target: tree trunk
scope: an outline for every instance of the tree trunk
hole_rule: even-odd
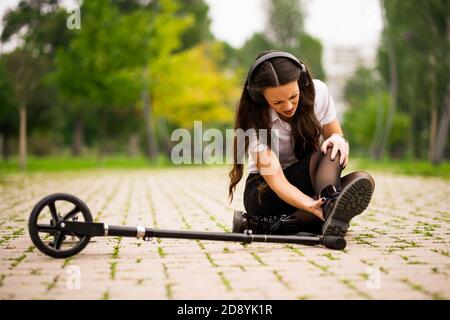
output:
[[[396,59],[396,55],[395,51],[394,44],[385,11],[384,6],[384,1],[380,0],[384,25],[386,29],[386,45],[387,49],[388,59],[390,78],[390,102],[387,117],[385,129],[383,132],[380,145],[375,152],[375,158],[380,159],[383,157],[389,137],[392,126],[393,121],[396,111],[397,104],[398,86],[398,76]]]
[[[5,146],[5,134],[1,133],[3,134],[0,134],[0,148],[1,160],[5,160],[5,152],[4,154]]]
[[[430,162],[433,162],[433,158],[435,151],[436,136],[437,126],[437,112],[435,108],[431,108],[431,120],[430,127],[429,146],[429,153],[428,157]]]
[[[433,165],[436,165],[441,163],[443,159],[445,148],[447,144],[449,123],[450,117],[450,77],[448,77],[447,84],[447,88],[445,96],[443,100],[442,112],[441,112],[436,142],[435,146],[435,150],[432,161]],[[447,17],[446,23],[447,35],[447,45],[450,46],[450,18]],[[450,51],[447,55],[447,64],[448,70],[450,73]]]
[[[376,124],[375,133],[373,137],[371,146],[370,151],[371,157],[376,158],[377,151],[381,143],[381,139],[383,130],[384,118],[384,111],[383,100],[381,94],[380,89],[377,84],[374,84],[374,89],[376,93],[376,96],[377,102],[379,106],[377,109],[376,114]]]
[[[131,157],[135,156],[138,154],[139,148],[139,138],[138,134],[134,133],[129,136],[128,149],[128,155]]]
[[[10,147],[11,141],[10,136],[8,133],[4,134],[4,137],[2,153],[3,160],[8,160],[10,156]]]
[[[154,125],[152,109],[151,105],[150,96],[147,88],[145,86],[142,91],[142,95],[144,110],[144,117],[146,133],[147,147],[147,155],[150,160],[155,159],[158,153],[155,136],[155,132]]]
[[[418,154],[417,149],[418,151],[417,144],[417,139],[420,139],[420,137],[418,138],[416,127],[415,109],[413,104],[411,107],[410,105],[410,126],[408,144],[409,142],[408,150],[408,154],[411,159],[416,159],[418,155],[420,158],[420,154]]]
[[[72,151],[72,155],[75,156],[80,156],[82,152],[84,137],[83,133],[84,131],[84,125],[83,121],[81,117],[77,117],[73,133]]]
[[[23,107],[20,107],[20,116],[19,137],[19,163],[21,171],[26,169],[27,161],[27,111],[25,106],[21,106]]]
[[[432,162],[435,165],[442,163],[444,151],[447,143],[448,135],[448,131],[450,116],[450,78],[447,85],[447,91],[445,96],[439,123],[437,138],[435,146],[435,151],[433,155]]]
[[[164,149],[165,154],[169,157],[171,156],[172,148],[172,142],[170,138],[171,135],[170,134],[168,131],[168,129],[167,122],[165,118],[162,118],[159,123],[160,132],[160,136],[162,137]]]

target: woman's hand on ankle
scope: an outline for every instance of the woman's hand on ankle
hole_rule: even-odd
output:
[[[317,200],[311,198],[311,201],[303,209],[314,214],[315,215],[320,219],[323,221],[324,220],[323,215],[322,205],[324,204],[325,200],[325,198],[321,198]]]

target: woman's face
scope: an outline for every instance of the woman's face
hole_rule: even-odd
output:
[[[275,87],[268,87],[264,89],[262,93],[270,106],[272,108],[283,118],[287,119],[292,117],[295,113],[297,109],[300,96],[300,92],[297,81],[293,81],[286,84]]]

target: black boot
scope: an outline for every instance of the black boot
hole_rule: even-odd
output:
[[[266,234],[291,235],[296,234],[301,231],[301,227],[299,219],[294,214],[277,216],[265,216],[251,215],[237,210],[234,212],[232,232],[242,233],[246,230],[251,230],[255,234]]]
[[[333,208],[340,194],[340,190],[335,187],[336,186],[330,185],[329,185],[320,192],[319,197],[320,198],[324,198],[326,199],[323,205],[322,204],[323,210],[323,215],[325,222],[333,210]]]
[[[348,183],[342,190],[338,190],[333,186],[331,185],[323,189],[319,196],[323,196],[327,199],[323,205],[323,215],[325,221],[322,228],[322,234],[327,235],[339,236],[343,237],[347,232],[351,219],[363,212],[367,207],[370,201],[373,191],[373,182],[369,179],[367,177],[361,176]]]

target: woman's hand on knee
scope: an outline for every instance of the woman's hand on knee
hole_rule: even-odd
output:
[[[345,138],[344,139],[341,135],[335,134],[331,135],[328,139],[324,141],[321,147],[322,152],[325,154],[327,153],[327,148],[332,147],[331,158],[331,160],[334,160],[339,150],[340,151],[339,162],[339,164],[344,168],[346,167],[348,163],[349,153],[349,145]]]

